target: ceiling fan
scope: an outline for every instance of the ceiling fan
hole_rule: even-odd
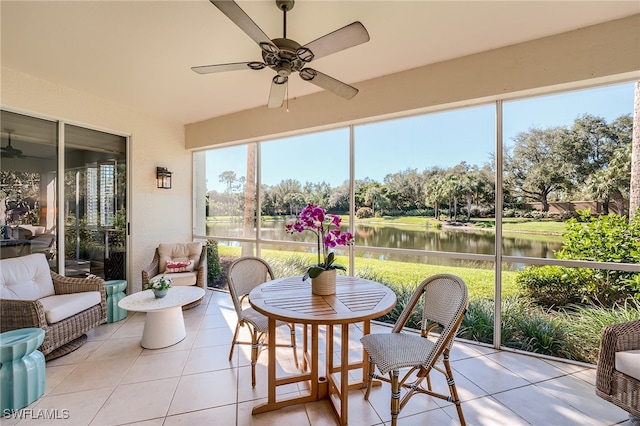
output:
[[[4,128],[5,132],[7,132],[8,136],[8,141],[7,146],[1,148],[1,154],[3,158],[22,158],[20,159],[27,158],[23,155],[22,150],[14,148],[12,145],[11,135],[16,131],[14,129]]]
[[[291,39],[287,38],[286,29],[286,22],[287,12],[294,7],[294,0],[276,0],[276,5],[283,13],[283,38],[270,39],[240,7],[232,0],[209,0],[214,5],[259,45],[262,51],[263,62],[253,61],[191,67],[196,73],[203,74],[247,69],[258,70],[268,67],[277,73],[272,80],[268,104],[268,108],[278,108],[282,106],[287,89],[289,75],[293,72],[297,72],[302,79],[331,92],[345,99],[351,99],[358,93],[358,89],[311,68],[305,66],[311,61],[369,41],[369,35],[365,27],[357,21],[334,31],[306,44],[302,45]]]

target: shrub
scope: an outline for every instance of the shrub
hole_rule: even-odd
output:
[[[360,207],[356,212],[356,216],[358,219],[369,218],[373,217],[374,213],[372,209],[368,207]]]
[[[518,298],[506,298],[502,304],[501,342],[504,346],[516,349],[553,356],[568,358],[568,355],[573,353],[569,341],[569,332],[563,320]],[[471,301],[458,335],[459,337],[486,343],[492,343],[493,339],[494,307],[494,302],[488,298]]]
[[[488,299],[471,300],[457,335],[462,338],[485,343],[493,343],[493,338],[494,316],[493,301]]]
[[[292,254],[284,258],[275,258],[267,256],[264,257],[266,261],[270,264],[276,277],[303,275],[308,267],[310,262],[309,255],[297,254]]]
[[[632,221],[627,221],[625,217],[613,214],[594,217],[587,211],[578,211],[579,218],[567,221],[563,247],[557,254],[557,258],[564,259],[587,260],[593,261],[636,264],[640,264],[640,216],[636,216]],[[636,272],[605,270],[591,270],[592,274],[589,280],[583,283],[583,290],[590,299],[599,301],[609,306],[616,302],[622,301],[629,297],[640,298],[640,273]]]
[[[601,337],[601,332],[603,328],[612,324],[632,321],[640,319],[640,301],[636,299],[629,299],[621,303],[616,303],[610,308],[595,304],[570,306],[559,314],[566,326],[570,340],[568,348],[571,352],[571,359],[592,363],[596,364]]]
[[[207,257],[207,281],[213,283],[216,279],[222,275],[223,271],[222,266],[220,260],[218,249],[218,241],[209,239],[206,243]]]
[[[527,266],[516,275],[516,283],[523,288],[524,295],[529,297],[538,304],[549,307],[554,306],[564,306],[571,303],[578,303],[582,301],[584,296],[583,292],[585,283],[589,281],[591,273],[589,270],[556,266]]]

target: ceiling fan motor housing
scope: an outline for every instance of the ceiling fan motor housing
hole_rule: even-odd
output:
[[[278,47],[279,52],[275,53],[263,50],[262,55],[264,63],[279,74],[282,75],[282,72],[286,72],[287,77],[292,72],[299,72],[304,66],[307,63],[299,58],[297,52],[301,48],[300,44],[290,39],[282,38],[272,39],[273,44]]]

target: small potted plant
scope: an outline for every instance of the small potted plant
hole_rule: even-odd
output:
[[[346,267],[335,263],[335,254],[329,250],[337,246],[347,246],[353,243],[354,239],[350,232],[344,232],[340,230],[341,219],[339,215],[327,214],[325,209],[316,205],[310,204],[301,210],[299,218],[295,223],[286,225],[286,232],[291,233],[301,233],[308,230],[316,234],[317,240],[317,246],[318,262],[308,267],[303,279],[312,278],[312,293],[322,295],[335,294],[336,272],[337,268],[346,272]]]
[[[169,288],[171,288],[172,280],[171,278],[166,277],[163,275],[158,278],[154,280],[150,280],[146,288],[153,291],[156,298],[160,298],[165,297],[167,293]]]

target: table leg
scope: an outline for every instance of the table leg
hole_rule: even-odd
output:
[[[319,345],[319,338],[318,325],[314,324],[311,327],[312,334],[311,332],[312,339],[311,343],[312,349],[310,372],[311,396],[316,400],[320,399],[320,393],[318,384],[319,380],[319,365],[318,367],[319,351],[318,347]]]
[[[320,399],[319,392],[318,355],[318,325],[311,325],[311,359],[309,363],[310,373],[299,374],[288,377],[276,378],[276,320],[269,317],[268,324],[268,389],[267,402],[254,407],[252,411],[254,415],[282,408],[291,405],[316,401]],[[278,401],[276,389],[279,386],[304,382],[310,382],[310,390],[309,395],[288,397],[282,395]]]
[[[181,341],[186,337],[186,333],[181,305],[159,311],[147,312],[145,322],[144,329],[142,337],[141,346],[148,349],[157,349],[167,347],[175,344]]]
[[[365,388],[368,377],[370,365],[369,356],[363,346],[362,348],[362,357],[363,361],[362,376],[362,388]],[[370,321],[366,319],[363,323],[363,336],[370,334]],[[379,381],[378,384],[382,384]]]
[[[304,323],[303,328],[303,371],[307,371],[308,369],[308,360],[307,356],[308,352],[308,325]]]
[[[341,337],[341,362],[340,377],[341,381],[340,386],[340,416],[339,421],[341,425],[348,425],[348,400],[349,378],[349,363],[348,359],[349,353],[349,324],[342,324]]]
[[[268,404],[275,404],[276,400],[276,365],[277,361],[276,356],[276,320],[269,316],[268,323]]]

